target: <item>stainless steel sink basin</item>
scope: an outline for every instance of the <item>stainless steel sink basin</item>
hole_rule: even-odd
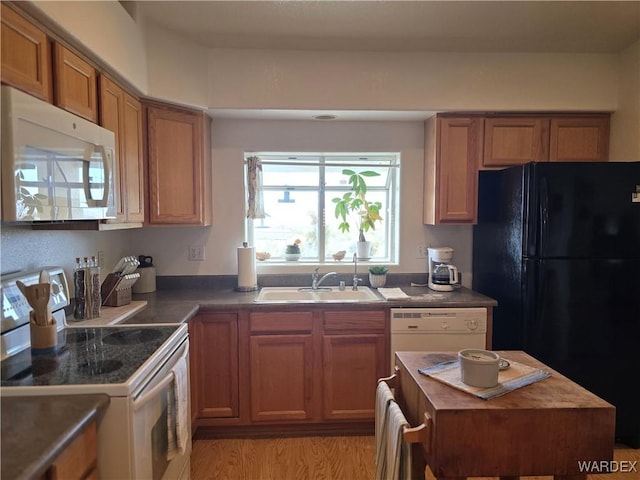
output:
[[[321,287],[317,290],[313,290],[309,287],[263,287],[254,302],[263,303],[295,302],[302,303],[325,303],[329,302],[342,303],[367,302],[384,300],[378,294],[368,287],[363,286],[354,291],[349,287],[342,291],[335,287]]]

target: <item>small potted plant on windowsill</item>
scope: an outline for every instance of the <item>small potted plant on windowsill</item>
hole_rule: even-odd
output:
[[[296,261],[300,258],[301,254],[300,245],[301,243],[301,239],[297,239],[291,244],[287,244],[286,247],[284,256],[286,261]]]
[[[375,230],[375,225],[376,221],[381,221],[380,210],[382,206],[381,202],[372,202],[366,199],[367,187],[365,177],[372,177],[379,176],[379,173],[372,171],[363,171],[359,173],[349,169],[343,169],[342,174],[349,176],[348,182],[352,187],[351,191],[347,192],[341,197],[335,197],[332,200],[335,205],[335,217],[340,220],[338,227],[341,232],[350,232],[350,219],[354,224],[359,233],[357,245],[357,252],[358,258],[367,259],[370,257],[371,242],[367,241],[364,233],[370,230]]]
[[[369,272],[369,283],[372,288],[377,288],[384,287],[386,283],[386,276],[389,269],[385,266],[372,266],[368,268]]]

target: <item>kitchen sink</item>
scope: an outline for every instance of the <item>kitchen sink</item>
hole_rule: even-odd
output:
[[[302,303],[325,303],[329,302],[342,303],[381,301],[383,300],[378,294],[368,287],[362,286],[355,291],[348,287],[344,290],[340,290],[336,287],[320,287],[316,290],[313,290],[309,287],[263,287],[254,302],[261,303],[295,302]]]

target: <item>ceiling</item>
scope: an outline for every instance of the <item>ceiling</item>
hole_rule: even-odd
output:
[[[123,3],[127,9],[168,29],[181,34],[202,45],[213,48],[278,49],[348,51],[510,52],[616,53],[640,39],[640,1],[401,1],[397,0],[371,1],[282,0],[274,1],[145,1]]]
[[[340,1],[318,0],[242,1],[145,1],[122,1],[123,6],[138,20],[146,19],[208,48],[321,50],[327,51],[438,52],[549,52],[572,53],[617,53],[640,39],[640,0],[620,1],[412,1],[389,0],[379,1],[346,0]],[[292,119],[308,120],[319,114],[334,114],[341,120],[422,120],[435,113],[424,111],[352,111],[252,110],[217,109],[209,111],[213,118]]]

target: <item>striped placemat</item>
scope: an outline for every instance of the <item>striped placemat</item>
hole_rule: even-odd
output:
[[[457,359],[433,365],[435,366],[418,369],[419,373],[426,375],[453,387],[471,394],[479,398],[487,400],[493,398],[506,394],[517,389],[544,379],[550,377],[551,373],[545,370],[539,369],[509,360],[510,364],[509,368],[499,372],[498,383],[496,386],[487,388],[475,387],[463,383],[461,379],[459,360]]]

